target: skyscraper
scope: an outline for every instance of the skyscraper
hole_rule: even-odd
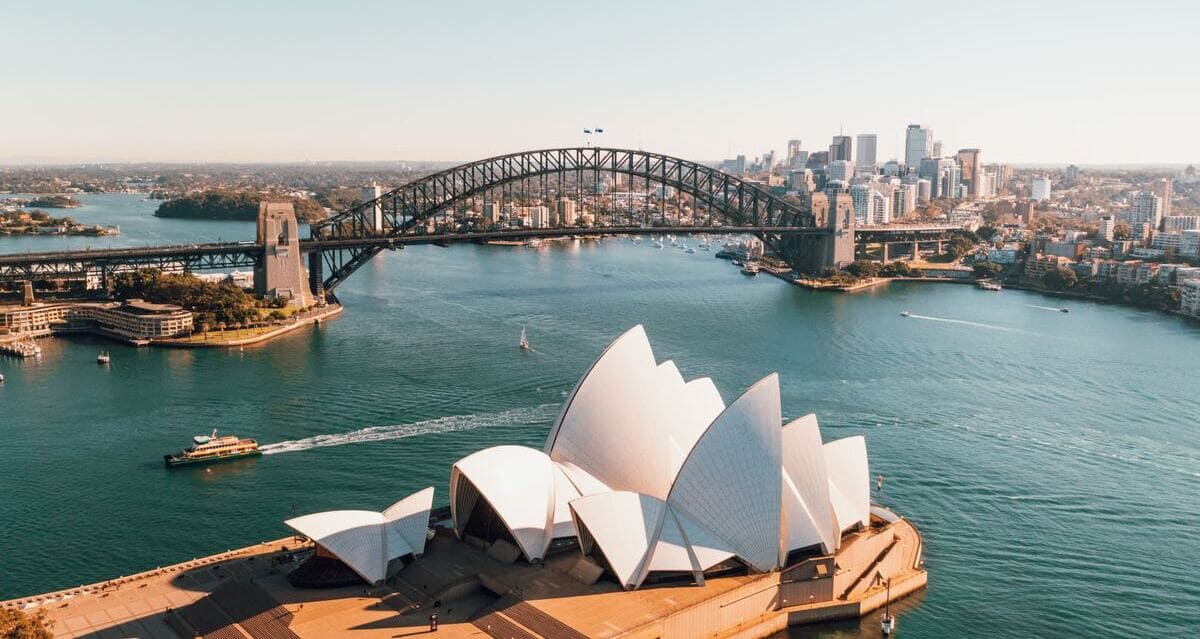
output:
[[[787,155],[785,160],[790,168],[798,168],[798,157],[801,151],[801,139],[790,139],[787,144]]]
[[[859,134],[857,137],[857,158],[856,165],[860,168],[875,168],[877,163],[876,151],[878,138],[877,134]]]
[[[975,148],[968,148],[964,149],[960,149],[957,154],[957,160],[961,169],[962,179],[969,185],[969,195],[977,197],[980,195],[980,179],[982,170],[980,149]]]
[[[1171,203],[1173,187],[1173,182],[1171,178],[1161,178],[1151,183],[1151,191],[1161,199],[1162,216],[1167,216],[1171,215],[1172,208]]]
[[[906,131],[905,154],[904,159],[909,171],[914,172],[919,170],[921,160],[927,157],[931,157],[932,145],[932,131],[922,127],[918,124],[909,124]]]
[[[853,162],[852,145],[852,140],[850,136],[842,135],[833,136],[833,140],[829,150],[829,162],[844,161],[849,162]]]

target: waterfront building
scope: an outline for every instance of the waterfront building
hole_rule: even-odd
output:
[[[1165,252],[1179,251],[1182,244],[1182,233],[1155,231],[1151,231],[1151,248],[1162,250]]]
[[[925,158],[932,156],[932,131],[917,124],[909,124],[906,130],[904,160],[909,172],[916,172],[919,168],[921,161]]]
[[[1186,230],[1191,230],[1200,229],[1200,216],[1171,216],[1165,215],[1162,219],[1162,227],[1164,231],[1171,232],[1180,232]]]
[[[845,135],[838,135],[833,137],[833,140],[829,148],[829,162],[832,163],[842,161],[853,164],[852,137]]]
[[[489,202],[484,202],[482,205],[482,217],[485,225],[490,226],[498,224],[501,217],[501,208],[496,202],[493,201]]]
[[[1181,294],[1181,312],[1196,318],[1200,318],[1200,279],[1190,279],[1180,284]]]
[[[1131,227],[1134,240],[1145,241],[1149,236],[1149,232],[1160,228],[1162,220],[1162,198],[1154,193],[1146,191],[1141,191],[1134,194],[1132,207],[1128,214],[1128,221]]]
[[[506,544],[529,562],[543,561],[556,539],[577,538],[583,554],[615,576],[625,589],[637,589],[652,574],[687,573],[695,584],[704,585],[706,571],[735,561],[760,574],[783,568],[791,552],[815,547],[821,553],[835,553],[845,532],[869,526],[871,505],[865,440],[856,436],[822,444],[816,417],[808,415],[779,428],[782,418],[777,375],[768,375],[727,406],[710,379],[684,380],[673,362],[658,364],[640,325],[620,337],[607,348],[570,395],[542,450],[506,444],[478,451],[453,464],[449,499],[454,532],[462,539],[473,537],[486,545]]]
[[[370,585],[378,584],[403,567],[403,558],[422,556],[427,541],[426,534],[432,508],[434,489],[430,487],[406,497],[382,512],[355,510],[326,511],[293,518],[283,522],[289,527],[313,541],[317,549],[317,555],[336,558]],[[298,570],[289,576],[289,581],[300,586],[307,571]]]
[[[982,171],[981,158],[981,151],[976,148],[959,149],[956,157],[960,168],[962,181],[969,187],[968,195],[979,197],[980,177]]]
[[[1069,268],[1073,265],[1073,261],[1067,257],[1037,254],[1036,256],[1027,260],[1025,270],[1025,275],[1030,278],[1039,279],[1047,272],[1061,268]]]
[[[556,209],[554,223],[559,226],[571,226],[575,224],[577,220],[576,209],[576,202],[568,198],[564,197],[558,199],[556,203]],[[628,195],[625,199],[627,204],[629,199]]]
[[[1150,191],[1161,199],[1161,204],[1162,216],[1170,216],[1172,212],[1173,182],[1171,178],[1161,178],[1151,182]]]
[[[1050,199],[1052,187],[1050,178],[1042,176],[1033,178],[1031,182],[1031,199],[1038,201],[1045,201]]]
[[[1180,239],[1179,254],[1181,257],[1195,261],[1200,261],[1200,230],[1190,229],[1192,230],[1185,230],[1180,233]]]
[[[874,224],[874,218],[872,212],[872,202],[873,196],[876,192],[869,185],[863,184],[858,184],[850,187],[850,195],[854,212],[855,223],[860,226]]]
[[[877,164],[877,148],[878,134],[859,134],[857,137],[857,149],[856,166],[860,169],[869,169],[873,172]]]
[[[94,332],[132,343],[141,343],[158,338],[170,338],[189,334],[194,330],[192,312],[175,305],[150,303],[139,299],[130,299],[123,302],[70,302],[0,307],[0,334],[20,334],[32,338],[49,336],[57,332]]]

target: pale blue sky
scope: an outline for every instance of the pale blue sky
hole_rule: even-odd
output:
[[[787,138],[800,137],[807,149],[823,149],[838,130],[879,133],[881,161],[901,154],[905,124],[929,125],[948,151],[969,146],[982,147],[985,161],[1107,163],[1200,161],[1200,71],[1200,1],[945,1],[535,2],[232,2],[67,2],[0,0],[0,161],[112,161],[468,160],[504,152],[581,143],[583,126],[603,126],[605,145],[637,147],[703,160],[784,149]]]

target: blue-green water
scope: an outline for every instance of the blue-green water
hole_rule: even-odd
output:
[[[1070,315],[1049,310],[1062,302],[1023,292],[988,293],[959,285],[905,284],[855,296],[809,293],[766,276],[749,278],[713,257],[613,240],[536,249],[467,246],[412,248],[379,256],[337,291],[348,311],[323,327],[242,352],[133,349],[85,338],[46,340],[40,363],[0,358],[0,552],[0,599],[77,585],[286,535],[281,521],[293,514],[341,507],[379,509],[412,490],[433,484],[443,504],[451,462],[478,448],[497,443],[540,444],[562,397],[608,341],[633,324],[644,323],[660,359],[674,359],[686,377],[711,376],[728,400],[765,373],[780,371],[787,416],[816,412],[826,438],[866,434],[873,471],[887,476],[881,500],[913,520],[924,534],[930,588],[903,607],[900,636],[1178,636],[1190,629],[1200,598],[1194,567],[1200,554],[1200,325],[1155,313],[1072,301]],[[201,470],[165,471],[160,456],[214,426],[276,445],[266,457]],[[128,196],[98,196],[104,206],[126,216],[121,241],[193,241],[232,237],[244,225],[150,219],[153,205]],[[877,634],[875,625],[845,624],[793,636]],[[524,355],[514,347],[522,325],[527,327],[535,352]],[[16,239],[46,250],[67,239]],[[110,368],[93,363],[99,348],[113,351]],[[17,251],[13,239],[0,238],[0,252]]]

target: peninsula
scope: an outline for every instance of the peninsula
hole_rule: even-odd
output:
[[[258,218],[260,201],[264,200],[263,193],[228,190],[208,190],[164,201],[153,214],[157,217],[237,221],[254,221]],[[271,195],[270,200],[291,202],[295,208],[297,218],[302,222],[309,223],[323,219],[327,216],[325,209],[311,198],[290,196],[283,197]]]

